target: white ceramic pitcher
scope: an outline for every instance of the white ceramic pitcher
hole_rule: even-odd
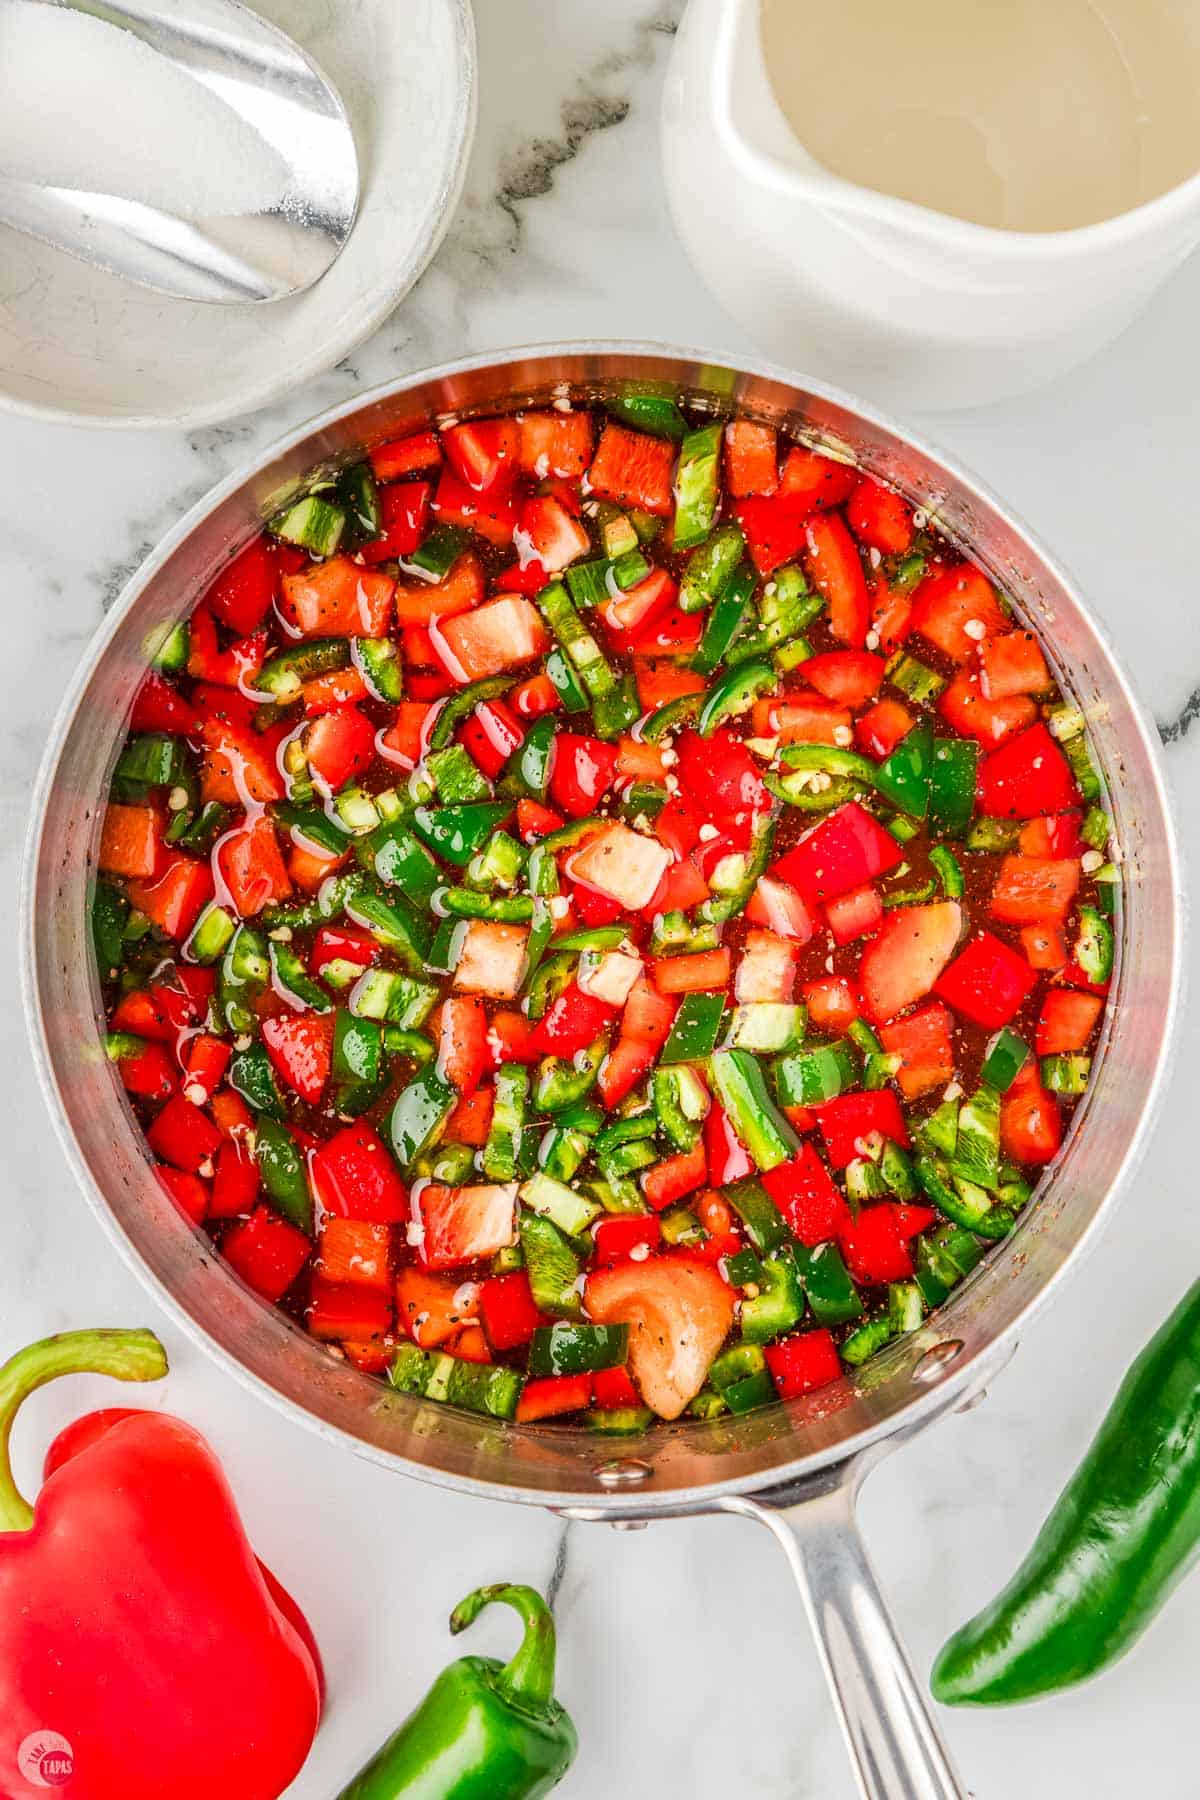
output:
[[[802,366],[892,407],[949,408],[978,404],[1035,388],[1090,356],[1120,332],[1200,241],[1200,172],[1146,204],[1097,224],[1065,231],[1019,232],[977,225],[854,185],[828,172],[810,156],[777,105],[763,60],[758,0],[691,0],[675,43],[664,96],[662,130],[665,178],[675,225],[697,270],[726,309],[760,347],[787,366]]]

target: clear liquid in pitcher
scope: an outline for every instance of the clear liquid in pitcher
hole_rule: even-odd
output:
[[[986,226],[1034,232],[1082,227],[1122,213],[1172,188],[1200,168],[1200,0],[761,0],[762,49],[776,99],[800,141],[817,161],[849,182]]]

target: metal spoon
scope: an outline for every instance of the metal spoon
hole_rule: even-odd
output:
[[[191,75],[241,116],[284,160],[288,178],[280,201],[268,211],[233,216],[189,218],[111,194],[44,186],[0,174],[0,222],[143,286],[189,300],[231,303],[274,300],[302,290],[320,278],[342,250],[354,222],[359,192],[358,160],[351,128],[340,96],[309,56],[285,34],[233,0],[162,0],[160,5],[132,0],[38,0],[42,5],[62,4],[129,31]]]

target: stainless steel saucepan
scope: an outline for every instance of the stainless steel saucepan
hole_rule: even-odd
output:
[[[974,479],[842,394],[765,369],[738,372],[685,351],[638,345],[570,344],[448,364],[334,409],[290,435],[248,474],[228,480],[181,522],[132,579],[88,653],[55,727],[34,798],[24,897],[24,950],[28,1013],[45,1093],[79,1182],[119,1247],[183,1325],[249,1385],[316,1430],[401,1473],[481,1496],[553,1508],[570,1517],[614,1522],[732,1511],[767,1524],[785,1549],[815,1632],[862,1792],[870,1800],[950,1800],[964,1792],[927,1711],[854,1527],[854,1496],[863,1476],[887,1450],[974,1394],[1014,1350],[1017,1326],[1049,1293],[1111,1205],[1145,1140],[1162,1081],[1178,1004],[1183,913],[1178,856],[1154,731],[1096,623],[1065,573]],[[614,1445],[576,1428],[508,1425],[392,1393],[347,1366],[246,1290],[174,1208],[153,1178],[139,1132],[97,1041],[101,1010],[87,927],[88,893],[105,794],[151,630],[188,612],[216,569],[318,464],[351,461],[368,445],[445,416],[604,394],[652,381],[678,388],[697,405],[737,406],[764,420],[788,426],[889,480],[934,512],[943,531],[964,544],[1049,640],[1063,684],[1085,710],[1108,785],[1125,867],[1118,968],[1104,1051],[1065,1147],[1020,1226],[916,1333],[895,1343],[852,1378],[799,1402],[732,1419],[681,1422]]]

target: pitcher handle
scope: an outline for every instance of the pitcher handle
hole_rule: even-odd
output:
[[[855,1519],[855,1497],[860,1474],[853,1464],[832,1472],[817,1488],[728,1498],[721,1508],[757,1520],[772,1532],[784,1550],[808,1614],[863,1800],[967,1800],[967,1794],[932,1718],[869,1561]]]

